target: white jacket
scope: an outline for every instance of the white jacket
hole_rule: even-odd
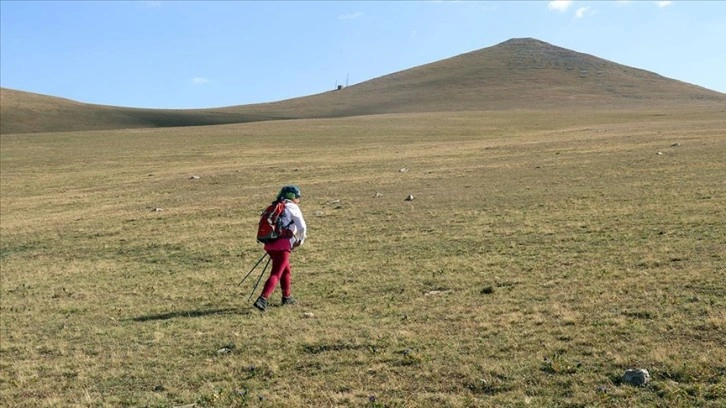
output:
[[[285,199],[285,205],[286,211],[281,215],[282,223],[285,226],[293,232],[293,236],[290,240],[290,244],[291,246],[298,242],[301,246],[306,237],[306,232],[307,230],[305,221],[302,213],[298,205],[292,201]]]

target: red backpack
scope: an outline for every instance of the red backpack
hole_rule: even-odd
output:
[[[292,231],[288,229],[289,225],[282,225],[282,215],[285,210],[285,204],[284,200],[272,202],[262,213],[258,225],[257,237],[256,238],[258,243],[268,243],[276,240],[280,238],[289,238],[293,236]]]

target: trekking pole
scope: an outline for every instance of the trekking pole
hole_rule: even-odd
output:
[[[266,264],[263,269],[253,289],[253,290],[248,298],[249,301],[254,294],[271,260],[271,259],[272,258],[268,259]]]
[[[262,261],[262,260],[269,254],[265,253],[263,255],[252,268],[238,285],[238,286],[242,284],[252,272]]]

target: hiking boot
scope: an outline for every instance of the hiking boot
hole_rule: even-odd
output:
[[[288,297],[283,296],[282,301],[282,305],[292,305],[297,303],[297,300],[292,296],[286,296]]]
[[[254,303],[253,306],[263,312],[266,310],[268,302],[266,301],[268,300],[261,296],[260,295]]]

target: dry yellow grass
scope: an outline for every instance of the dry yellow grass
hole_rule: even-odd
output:
[[[724,168],[726,119],[717,108],[711,111],[587,112],[569,116],[561,111],[482,112],[372,116],[356,118],[275,122],[210,127],[0,136],[1,284],[0,405],[24,407],[325,406],[413,407],[578,406],[719,406],[726,397],[725,292],[723,282],[726,250]],[[310,228],[309,241],[293,255],[293,288],[301,304],[287,309],[274,305],[263,315],[250,307],[251,283],[237,284],[262,253],[253,236],[258,213],[281,185],[292,181],[303,188],[302,207]],[[630,366],[649,369],[653,381],[641,389],[619,383],[619,376]],[[217,351],[234,344],[231,354]]]

